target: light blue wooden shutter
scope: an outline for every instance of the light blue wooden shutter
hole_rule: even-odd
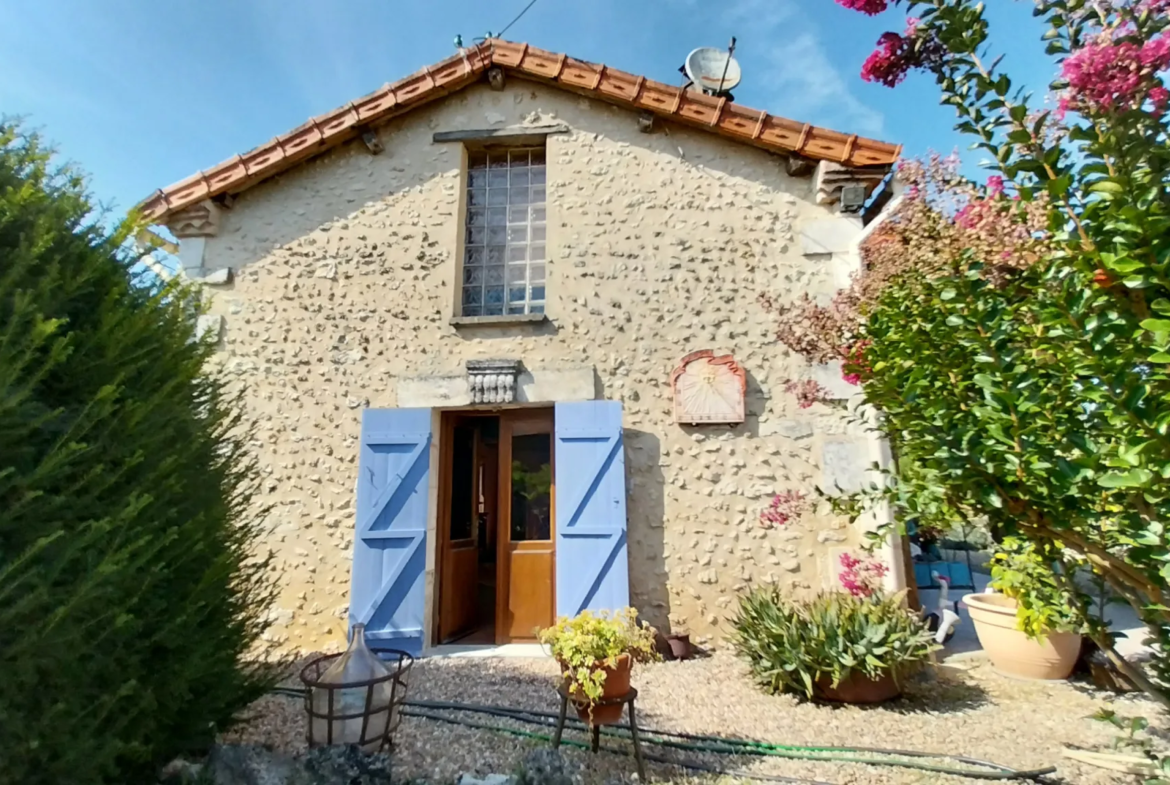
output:
[[[421,653],[423,634],[428,483],[432,418],[430,409],[368,409],[363,412],[356,501],[356,523],[350,599],[349,622],[366,624],[366,638],[371,646],[402,649],[414,654]]]
[[[621,403],[613,400],[555,404],[556,579],[556,611],[558,616],[573,616],[582,610],[616,610],[629,605],[626,501]]]

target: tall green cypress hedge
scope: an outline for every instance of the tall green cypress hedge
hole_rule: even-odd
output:
[[[208,342],[195,341],[190,293],[139,273],[127,244],[129,224],[112,231],[103,228],[78,173],[56,166],[36,136],[11,123],[0,122],[0,783],[147,783],[162,762],[204,746],[270,685],[271,669],[249,664],[247,654],[258,640],[272,590],[265,564],[249,556],[258,523],[249,511],[255,475],[223,384],[207,372]]]

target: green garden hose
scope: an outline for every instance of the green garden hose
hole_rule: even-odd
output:
[[[761,780],[769,782],[794,783],[801,785],[834,785],[823,781],[777,775],[763,775],[746,772],[722,769],[691,761],[682,761],[644,753],[643,758],[648,761],[740,778]],[[404,716],[433,720],[461,726],[507,734],[551,743],[553,737],[544,734],[437,715],[414,711],[404,711]],[[561,744],[588,750],[592,748],[590,744],[569,739],[562,739]],[[624,750],[601,744],[599,750],[621,755],[627,754]]]
[[[995,781],[1036,780],[1055,771],[1054,767],[1022,772],[999,764],[962,756],[891,749],[802,745],[787,745],[675,732],[639,727],[639,737],[645,743],[693,752],[759,756],[812,761],[888,766]],[[555,724],[558,714],[520,708],[438,701],[406,701],[404,715],[548,741],[547,735],[432,713],[438,711],[478,713],[545,727]],[[701,764],[646,755],[647,760],[688,768],[769,781],[810,783],[810,780],[759,775],[745,772],[728,772]],[[628,730],[619,726],[601,728],[606,736],[629,739]],[[304,690],[295,688],[277,688],[276,693],[304,698]],[[583,731],[585,723],[572,716],[566,718],[566,727]],[[565,740],[564,744],[589,748],[587,744]],[[611,752],[622,753],[618,748],[604,748]]]

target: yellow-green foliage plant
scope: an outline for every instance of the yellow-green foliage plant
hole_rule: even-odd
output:
[[[555,625],[539,632],[539,641],[550,647],[552,655],[564,667],[570,695],[593,704],[602,698],[606,677],[605,668],[616,667],[621,654],[628,654],[635,663],[658,660],[653,629],[638,620],[636,609],[626,608],[614,613],[583,611],[573,618],[560,617]]]

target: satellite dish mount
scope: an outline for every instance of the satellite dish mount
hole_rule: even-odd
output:
[[[687,56],[682,70],[690,80],[688,87],[696,87],[706,94],[726,98],[733,100],[731,90],[741,82],[741,68],[733,56],[736,46],[736,38],[732,37],[727,51],[711,47],[703,47],[695,49]]]

